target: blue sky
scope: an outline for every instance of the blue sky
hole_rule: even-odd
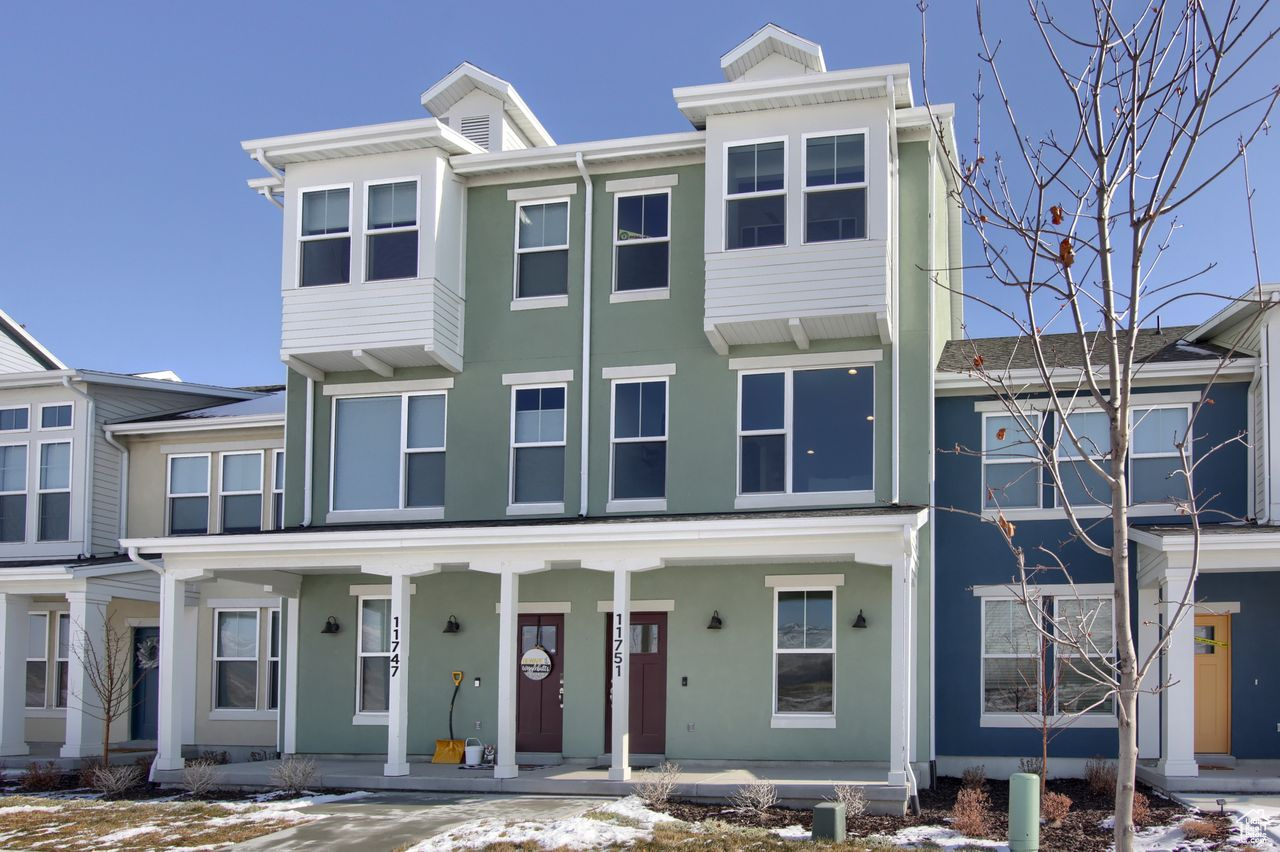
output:
[[[129,372],[172,368],[189,380],[243,385],[278,381],[280,212],[247,190],[244,180],[262,173],[238,148],[242,139],[420,117],[419,93],[465,58],[511,81],[559,142],[687,130],[670,96],[672,87],[720,81],[718,57],[769,19],[823,44],[829,69],[909,61],[919,97],[919,22],[914,2],[777,2],[601,4],[585,2],[457,4],[300,0],[288,3],[11,3],[0,39],[0,110],[5,118],[0,150],[8,172],[0,208],[0,241],[6,261],[0,305],[71,365]],[[1223,292],[1237,292],[1253,281],[1238,170],[1186,217],[1172,265],[1214,261],[1221,264],[1204,285]],[[961,142],[972,135],[971,103],[977,46],[971,6],[935,0],[930,15],[930,95],[959,104]],[[1013,82],[1035,130],[1063,124],[1037,75],[1023,3],[1004,0],[1007,61],[1021,72]],[[1280,157],[1275,133],[1251,153],[1266,279],[1280,278],[1274,242]],[[970,334],[1008,333],[1008,328],[971,310]],[[1245,84],[1274,86],[1275,52]],[[1206,308],[1190,306],[1162,317],[1166,323],[1193,320]]]

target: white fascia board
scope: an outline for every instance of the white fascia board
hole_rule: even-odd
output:
[[[1220,378],[1244,378],[1252,375],[1259,363],[1257,358],[1240,357],[1233,359],[1218,372],[1218,360],[1210,360],[1191,362],[1162,362],[1139,365],[1134,372],[1135,383],[1156,384],[1203,381],[1217,372]],[[968,372],[957,372],[938,370],[935,379],[935,389],[939,392],[975,392],[996,393],[987,383]],[[1002,373],[991,373],[993,382],[1003,380],[1015,393],[1032,392],[1042,385],[1040,371],[1034,368],[1020,368]],[[1055,385],[1082,383],[1083,371],[1078,368],[1056,368],[1050,371],[1050,377]]]
[[[1198,544],[1201,552],[1216,551],[1247,551],[1254,550],[1267,551],[1272,565],[1280,561],[1280,528],[1275,532],[1249,532],[1236,535],[1201,533]],[[1197,545],[1196,538],[1189,526],[1185,533],[1157,535],[1131,526],[1128,533],[1129,540],[1164,553],[1188,553],[1194,551]]]
[[[269,415],[246,415],[186,420],[153,421],[149,422],[110,424],[103,427],[105,432],[114,435],[136,435],[178,433],[271,427],[283,428],[285,421],[284,413]]]
[[[435,117],[405,121],[377,124],[249,140],[241,142],[242,150],[251,154],[262,149],[267,160],[278,166],[313,158],[317,155],[329,155],[321,158],[338,158],[348,156],[363,156],[364,152],[357,150],[363,146],[392,143],[417,143],[416,147],[439,147],[449,154],[477,153],[485,150],[451,128],[444,126]]]
[[[705,154],[705,131],[691,131],[679,133],[624,138],[546,147],[452,156],[449,163],[456,174],[465,176],[493,172],[575,165],[577,156],[580,152],[586,162],[604,158],[639,158],[682,153]]]
[[[697,125],[705,123],[705,116],[728,110],[739,111],[743,105],[758,104],[757,109],[773,109],[778,99],[797,98],[821,98],[824,102],[834,95],[884,87],[887,79],[892,76],[894,84],[893,101],[895,107],[911,107],[912,103],[909,65],[896,64],[875,67],[778,78],[710,84],[673,89],[673,97],[682,113]]]
[[[1231,297],[1228,303],[1208,319],[1190,332],[1186,338],[1190,341],[1199,341],[1212,336],[1239,319],[1241,313],[1256,306],[1259,288],[1253,287],[1237,296]],[[1275,302],[1280,300],[1280,283],[1261,284],[1261,295],[1266,301]]]
[[[8,374],[0,375],[0,388],[33,387],[61,385],[63,378],[76,378],[76,370],[65,369],[67,370],[51,370]]]
[[[263,392],[188,382],[178,382],[91,370],[78,370],[74,373],[78,379],[87,383],[170,392],[177,392],[220,397],[239,400],[255,399],[267,395]]]
[[[1065,583],[1040,583],[1028,582],[1026,589],[1032,596],[1049,597],[1074,596],[1091,598],[1109,596],[1114,593],[1114,583],[1077,584],[1073,585]],[[980,585],[972,587],[972,594],[976,597],[993,597],[998,598],[1019,597],[1023,591],[1021,585],[1015,581],[1007,584],[993,585]]]

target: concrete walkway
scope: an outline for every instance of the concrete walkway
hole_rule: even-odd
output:
[[[362,852],[390,852],[446,832],[464,823],[481,818],[494,818],[513,821],[534,819],[547,821],[577,816],[602,803],[603,799],[526,796],[453,796],[417,793],[382,793],[355,800],[308,807],[304,812],[325,817],[233,846],[235,850],[358,850]]]

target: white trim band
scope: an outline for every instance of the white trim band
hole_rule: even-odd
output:
[[[609,193],[638,191],[665,188],[677,186],[679,182],[679,174],[666,174],[641,177],[610,180],[605,182],[605,191]]]
[[[371,597],[391,595],[391,584],[360,584],[349,586],[349,594],[352,596],[366,596]],[[410,584],[410,594],[416,594],[417,588],[417,584]]]
[[[337,383],[325,384],[321,393],[326,396],[341,396],[367,394],[388,394],[424,391],[448,390],[454,387],[454,377],[441,378],[379,382]]]
[[[550,186],[527,186],[516,189],[507,189],[507,201],[534,201],[541,198],[560,198],[566,195],[578,195],[578,187],[577,183],[557,183]]]
[[[793,575],[766,575],[764,582],[765,588],[808,588],[841,587],[845,585],[845,574],[795,574]]]
[[[1091,598],[1114,595],[1114,585],[1110,583],[1076,584],[1028,584],[1027,588],[1032,594],[1044,597],[1078,596]],[[1007,598],[1011,596],[1016,597],[1021,594],[1021,586],[1016,583],[998,585],[979,585],[972,587],[972,594],[976,597]]]
[[[517,614],[568,614],[572,611],[571,602],[565,601],[529,601],[518,603]],[[496,601],[494,605],[496,614],[500,615],[502,610],[500,601]]]
[[[675,608],[675,601],[670,599],[656,600],[639,600],[633,599],[630,603],[630,613],[649,612],[673,612]],[[597,601],[597,613],[608,613],[613,611],[613,599]]]
[[[208,608],[221,609],[271,609],[280,607],[280,597],[266,598],[224,598],[208,598],[204,600],[204,606]]]
[[[1202,400],[1202,393],[1192,391],[1143,394],[1136,392],[1130,399],[1130,408],[1142,408],[1154,405],[1196,404]],[[1059,393],[1061,403],[1068,412],[1098,410],[1092,398],[1082,393],[1075,401],[1067,400]],[[1039,399],[1019,399],[1015,401],[1018,409],[1024,411],[1041,411],[1053,409],[1052,401],[1046,397]],[[974,403],[974,411],[980,413],[994,412],[1007,413],[1010,407],[1002,400],[983,400]]]
[[[880,361],[885,357],[882,349],[813,353],[787,355],[729,358],[728,363],[729,370],[782,369],[800,367],[854,366],[869,365]]]
[[[620,379],[669,377],[676,374],[677,370],[675,363],[664,364],[609,367],[601,368],[601,378],[607,380]]]
[[[502,374],[502,385],[507,386],[533,385],[546,384],[565,383],[574,381],[574,369],[567,370],[506,373]]]

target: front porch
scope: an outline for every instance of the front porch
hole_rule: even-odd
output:
[[[1161,771],[1158,761],[1140,761],[1137,772],[1138,778],[1154,787],[1174,793],[1190,792],[1236,794],[1280,794],[1280,760],[1260,759],[1235,761],[1230,765],[1205,761],[1198,764],[1198,773],[1193,776],[1166,775]]]

